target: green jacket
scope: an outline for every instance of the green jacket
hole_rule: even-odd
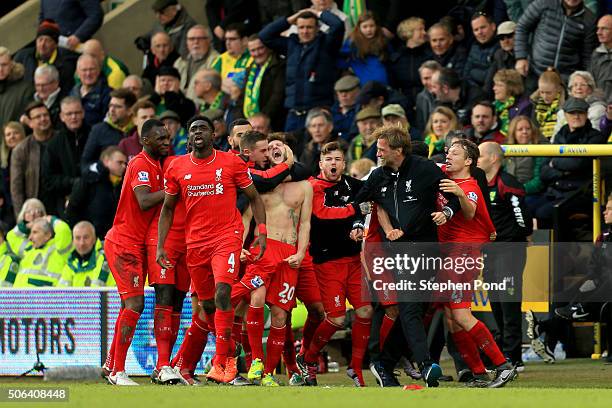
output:
[[[57,250],[53,238],[40,248],[33,248],[27,251],[24,257],[19,264],[19,269],[15,280],[14,287],[31,287],[56,286],[60,279],[64,265],[66,264],[66,258]]]
[[[72,251],[68,260],[63,269],[61,277],[57,286],[87,287],[92,286],[98,287],[101,286],[114,286],[116,285],[107,263],[101,243],[97,240],[95,247],[87,259],[82,259],[78,254],[76,250]]]

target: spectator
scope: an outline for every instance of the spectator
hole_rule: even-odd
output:
[[[62,271],[58,286],[81,287],[93,287],[114,286],[116,285],[105,257],[100,240],[96,237],[96,233],[94,225],[88,221],[81,221],[75,225],[72,232],[74,249],[71,253]]]
[[[545,195],[538,204],[535,215],[541,228],[550,227],[553,216],[553,206],[565,198],[572,192],[580,189],[592,179],[592,164],[590,158],[570,157],[554,157],[542,166],[541,179],[548,188]],[[567,122],[555,136],[554,144],[594,144],[605,143],[605,138],[600,132],[592,128],[587,115],[589,107],[588,103],[582,99],[570,97],[563,106]],[[590,203],[590,198],[583,195],[573,201],[568,210],[589,211]]]
[[[30,79],[24,77],[24,66],[20,63],[16,62],[12,60],[10,51],[4,47],[0,47],[0,123],[4,124],[10,121],[15,121],[19,119],[29,101],[30,97],[34,91]]]
[[[84,53],[78,60],[76,72],[80,80],[80,85],[76,84],[70,93],[71,96],[79,97],[85,112],[85,122],[88,126],[92,127],[96,124],[103,121],[107,112],[112,90],[106,83],[105,79],[101,74],[100,66],[98,60],[94,57]]]
[[[265,113],[261,112],[250,117],[248,120],[254,130],[259,132],[267,136],[272,132],[271,123],[270,119]]]
[[[244,117],[242,108],[240,105],[240,100],[243,99],[243,92],[246,82],[245,71],[233,73],[230,79],[226,82],[227,90],[226,92],[229,96],[229,103],[224,114],[226,125],[227,126],[232,123],[235,119]]]
[[[42,183],[40,196],[49,214],[63,217],[67,198],[71,191],[73,185],[81,175],[80,166],[81,156],[89,134],[89,128],[84,122],[84,112],[80,100],[75,97],[67,97],[62,100],[60,116],[62,125],[55,133],[54,137],[48,142],[44,153],[42,157],[41,174]]]
[[[52,20],[56,21],[59,27],[61,35],[67,37],[67,45],[71,50],[75,50],[79,44],[83,43],[90,39],[94,34],[102,25],[104,16],[104,12],[98,0],[41,0],[40,5],[39,24],[46,20]]]
[[[359,180],[363,180],[371,171],[376,165],[376,163],[370,159],[366,158],[362,158],[352,162],[350,166],[350,170],[349,172],[350,176]]]
[[[404,109],[398,104],[389,104],[384,107],[381,112],[382,117],[384,126],[395,126],[399,127],[408,132],[411,128],[406,116]]]
[[[141,97],[145,96],[144,91],[144,83],[142,78],[138,75],[132,74],[133,75],[128,75],[125,79],[122,84],[122,88],[125,88],[131,91],[135,95],[136,99],[140,99]]]
[[[13,259],[18,260],[22,260],[28,251],[32,249],[32,244],[28,241],[33,221],[40,218],[47,219],[52,225],[54,236],[54,244],[62,256],[67,256],[71,250],[72,240],[70,227],[63,221],[54,217],[47,216],[44,204],[39,200],[35,198],[30,198],[24,202],[17,216],[17,225],[7,233],[7,250]]]
[[[213,122],[214,130],[214,135],[213,146],[218,149],[225,148],[225,140],[228,136],[227,129],[228,128],[224,117],[224,111],[217,109],[209,109],[201,115],[208,118]],[[234,121],[242,120],[246,121],[246,119],[239,118]]]
[[[142,151],[142,145],[140,141],[140,137],[142,126],[147,120],[152,119],[156,117],[156,107],[151,101],[145,100],[140,100],[132,105],[130,109],[131,113],[130,115],[133,119],[133,127],[128,137],[126,137],[117,142],[119,149],[126,155],[128,162],[135,156]],[[116,144],[112,143],[103,147],[105,147]]]
[[[591,59],[591,63],[589,71],[593,74],[597,87],[603,90],[606,96],[612,95],[612,15],[608,14],[600,18],[597,25],[597,35],[600,45],[593,52]]]
[[[483,99],[483,94],[480,88],[468,85],[462,82],[457,72],[451,69],[444,68],[439,71],[434,73],[432,77],[432,92],[436,98],[436,105],[441,106],[446,106],[452,109],[457,116],[460,126],[466,126],[469,124],[472,108],[477,101]]]
[[[495,37],[496,31],[496,25],[490,16],[482,12],[477,12],[472,16],[471,23],[472,30],[476,40],[471,46],[463,72],[463,77],[471,84],[476,86],[483,87],[487,72],[491,66],[494,53],[501,48]]]
[[[31,82],[35,71],[38,66],[46,64],[55,66],[60,75],[60,87],[65,90],[71,89],[74,84],[74,74],[78,57],[76,53],[67,49],[58,47],[59,36],[60,34],[59,27],[53,20],[43,20],[38,27],[36,35],[35,46],[22,49],[15,54],[15,61],[21,63],[25,68],[25,78]]]
[[[155,13],[157,20],[153,27],[151,34],[162,32],[169,33],[172,43],[172,49],[176,50],[181,56],[186,57],[188,53],[186,37],[189,29],[197,23],[194,20],[177,0],[156,0],[153,4],[152,8]]]
[[[59,74],[56,68],[51,65],[41,65],[36,70],[34,74],[34,85],[35,91],[33,97],[33,101],[41,101],[45,103],[50,112],[52,124],[56,127],[60,125],[59,115],[60,111],[60,102],[64,95],[63,91],[59,86]],[[27,125],[27,117],[23,114],[20,121]]]
[[[6,235],[4,230],[5,226],[0,226],[0,247],[3,249],[0,252],[0,287],[12,287],[14,284],[17,272],[18,272],[18,263],[13,260],[8,252],[5,237]]]
[[[158,32],[152,35],[151,41],[150,52],[147,56],[146,66],[142,74],[143,78],[148,80],[151,84],[155,84],[159,70],[163,67],[172,67],[174,63],[180,55],[174,50],[171,38],[166,32]]]
[[[227,138],[232,152],[236,154],[240,154],[240,146],[239,148],[240,139],[244,133],[250,130],[254,130],[252,126],[248,120],[244,119],[237,119],[231,123],[228,129],[229,130],[229,134]],[[217,133],[215,128],[215,134]]]
[[[129,70],[124,63],[112,56],[106,54],[102,44],[99,40],[92,39],[87,41],[83,44],[82,51],[83,54],[89,54],[95,57],[98,61],[98,63],[109,87],[115,89],[121,88],[125,79],[129,74]]]
[[[319,168],[320,151],[323,145],[333,141],[337,141],[341,143],[343,150],[346,150],[346,143],[333,134],[333,120],[329,111],[319,108],[314,108],[309,111],[306,120],[306,128],[311,139],[306,145],[300,156],[300,160],[312,175],[318,174]]]
[[[0,208],[0,219],[10,226],[15,224],[15,214],[12,203],[10,191],[10,172],[12,153],[13,149],[22,141],[26,138],[24,127],[21,123],[14,121],[10,121],[3,127],[3,142],[0,146],[0,164],[2,175],[2,197],[3,202]]]
[[[568,85],[568,93],[570,97],[583,99],[589,104],[588,117],[593,129],[600,130],[600,122],[602,118],[606,113],[606,103],[600,90],[596,89],[595,80],[589,71],[575,71],[570,75]],[[557,116],[557,122],[552,134],[557,134],[563,125],[567,124],[563,109],[559,109]]]
[[[513,21],[505,21],[498,26],[497,31],[497,38],[499,41],[500,47],[493,55],[492,62],[486,76],[483,89],[486,95],[491,98],[493,97],[493,77],[499,70],[506,69],[514,69],[516,61],[514,54],[514,41],[516,25]]]
[[[175,67],[163,66],[158,72],[155,84],[155,91],[149,100],[156,105],[156,112],[158,116],[166,110],[171,110],[178,114],[181,119],[181,123],[185,123],[196,113],[195,104],[183,94],[180,88],[180,75]]]
[[[428,33],[430,46],[433,53],[433,59],[443,67],[451,69],[459,73],[463,73],[464,68],[467,58],[467,52],[463,46],[454,43],[453,37],[447,25],[440,23],[436,23],[429,28]]]
[[[92,129],[85,145],[81,159],[81,172],[85,173],[91,164],[97,163],[101,153],[107,146],[116,145],[130,133],[134,126],[132,123],[132,107],[136,101],[135,96],[128,89],[121,88],[111,92],[111,100],[109,106],[109,113],[103,122],[95,125]]]
[[[369,107],[379,110],[389,101],[392,90],[382,84],[375,81],[371,81],[363,86],[357,99],[357,105],[359,105],[361,109]]]
[[[556,71],[552,70],[548,70],[541,74],[538,83],[538,88],[530,97],[534,117],[542,135],[548,139],[552,138],[557,121],[558,111],[565,101],[565,94],[562,79]]]
[[[535,0],[527,8],[518,22],[515,41],[516,69],[522,76],[533,78],[540,75],[549,67],[555,68],[565,80],[576,69],[585,70],[589,65],[591,56],[596,44],[595,32],[594,28],[596,24],[595,17],[591,11],[585,8],[582,0]],[[536,82],[532,80],[527,82],[527,90],[532,89],[530,82]]]
[[[607,103],[606,114],[602,118],[600,122],[600,128],[602,133],[604,137],[608,137],[608,143],[612,143],[612,95],[608,95],[607,99]]]
[[[244,25],[238,23],[229,25],[224,35],[225,43],[227,51],[218,56],[213,63],[211,68],[215,69],[221,76],[222,80],[229,78],[235,73],[243,71],[253,62],[247,48],[247,41],[248,37]]]
[[[198,111],[202,113],[207,110],[212,109],[219,109],[223,111],[226,109],[229,103],[229,97],[221,91],[221,77],[219,73],[213,69],[204,69],[196,72],[194,79],[194,92],[196,97],[196,101],[199,101]]]
[[[30,232],[28,238],[31,244],[31,249],[26,252],[23,259],[19,262],[19,269],[13,286],[17,288],[30,287],[56,286],[61,276],[63,268],[66,263],[66,259],[58,250],[54,244],[53,237],[53,229],[49,220],[45,218],[39,218],[32,221]]]
[[[127,164],[127,156],[116,146],[108,146],[103,151],[98,162],[95,163],[83,173],[81,177],[73,187],[66,210],[66,218],[70,225],[76,225],[78,221],[87,220],[93,224],[97,233],[101,236],[105,236],[108,231],[112,226],[121,191],[123,177]]]
[[[433,111],[426,125],[424,133],[425,136],[424,141],[428,147],[428,157],[439,154],[445,154],[445,144],[447,136],[451,131],[458,130],[459,128],[457,117],[451,109],[444,106],[437,106]]]
[[[480,155],[477,165],[486,173],[487,187],[483,195],[491,202],[489,213],[496,232],[496,242],[512,242],[511,247],[490,245],[485,248],[485,267],[482,275],[490,282],[502,282],[508,280],[510,283],[507,291],[503,293],[492,293],[491,304],[494,318],[500,332],[502,350],[507,360],[514,366],[522,366],[522,319],[521,306],[523,283],[523,272],[526,262],[527,238],[532,232],[531,217],[525,203],[525,193],[520,182],[516,178],[502,170],[503,154],[501,147],[497,143],[484,142],[479,147]]]
[[[331,107],[331,111],[334,123],[334,127],[339,137],[349,142],[358,134],[358,130],[355,124],[355,117],[359,107],[356,102],[360,92],[360,83],[358,77],[351,75],[347,75],[337,80],[334,86],[334,90],[336,94],[336,100]]]
[[[419,73],[420,79],[423,89],[416,95],[416,113],[413,125],[422,135],[423,133],[428,119],[435,106],[435,97],[432,92],[432,80],[433,74],[442,68],[440,64],[433,60],[427,60],[419,68]]]
[[[249,118],[260,112],[266,114],[270,119],[275,129],[282,129],[286,115],[283,105],[284,99],[286,64],[279,57],[263,44],[257,35],[252,35],[247,42],[248,50],[254,62],[245,71],[246,82],[242,98],[239,102],[244,117]]]
[[[389,81],[385,64],[388,58],[389,51],[386,38],[382,32],[382,28],[378,26],[372,14],[367,11],[360,15],[356,25],[351,32],[348,39],[344,43],[340,53],[339,66],[344,69],[348,69],[359,78],[360,83],[366,83],[370,81],[376,81],[387,85]],[[392,63],[389,67],[393,67]]]
[[[212,64],[219,54],[215,49],[211,47],[211,34],[209,28],[199,24],[190,28],[187,32],[187,43],[188,55],[185,57],[180,57],[174,62],[174,66],[178,71],[181,77],[181,89],[189,99],[195,100],[194,79],[197,71],[204,68],[210,68]]]
[[[53,135],[53,130],[48,109],[42,102],[33,102],[27,106],[25,111],[29,121],[33,133],[18,145],[14,149],[11,160],[10,177],[10,188],[13,206],[16,214],[19,212],[24,202],[28,198],[37,198],[40,193],[40,176],[41,162],[44,152],[45,146]]]
[[[536,210],[531,204],[538,199],[538,195],[543,189],[543,184],[540,175],[542,167],[547,158],[542,157],[526,157],[507,157],[505,160],[505,170],[512,175],[522,184],[526,194],[525,201],[532,215]],[[512,119],[509,126],[509,132],[507,136],[507,144],[530,145],[538,144],[542,142],[548,142],[540,134],[536,124],[527,116],[519,115]]]
[[[377,155],[376,140],[373,136],[374,131],[382,126],[382,116],[379,110],[371,107],[367,107],[360,110],[356,117],[356,121],[359,133],[351,142],[348,149],[347,157],[347,161],[349,164],[354,161],[364,157],[369,159],[375,162]]]
[[[286,56],[287,64],[285,92],[285,108],[289,109],[285,127],[286,131],[303,129],[306,115],[311,108],[318,106],[331,106],[333,102],[333,86],[335,79],[334,65],[329,61],[336,61],[342,41],[344,30],[344,25],[341,20],[332,13],[328,11],[314,13],[310,11],[302,11],[285,19],[279,19],[265,27],[260,33],[260,38],[264,44],[276,52]],[[298,33],[285,38],[280,34],[294,24],[298,26]],[[331,28],[327,33],[319,32],[318,27],[319,18]]]
[[[499,123],[496,115],[495,108],[489,101],[480,101],[473,106],[471,118],[471,127],[468,128],[466,132],[468,139],[478,144],[488,141],[498,142],[500,145],[505,143],[505,136],[499,131]]]
[[[187,143],[188,135],[186,130],[181,126],[180,117],[174,112],[170,110],[166,110],[159,118],[164,124],[168,130],[170,135],[172,150],[175,155],[183,155],[187,153]],[[139,118],[137,122],[141,122]],[[135,116],[138,117],[137,113]]]
[[[498,71],[493,78],[493,91],[495,98],[494,105],[499,124],[500,131],[503,135],[507,135],[509,122],[515,117],[519,115],[531,116],[533,106],[531,104],[528,97],[523,96],[524,90],[523,83],[523,79],[519,73],[513,69],[503,69]]]
[[[416,96],[422,89],[422,84],[420,79],[419,70],[420,65],[432,57],[432,53],[427,40],[427,33],[425,30],[425,23],[422,18],[412,17],[401,22],[398,27],[398,36],[404,43],[392,53],[389,63],[388,68],[390,74],[391,84],[395,89],[399,89],[408,99],[408,117],[410,122],[415,122],[415,116]]]
[[[260,13],[257,6],[257,2],[246,0],[213,0],[207,2],[205,8],[208,21],[213,30],[215,37],[215,46],[220,52],[223,48],[222,42],[230,28],[238,24],[244,26],[245,36],[249,35],[256,32],[260,29]]]
[[[347,15],[343,11],[339,9],[338,4],[333,0],[311,0],[312,5],[311,9],[318,13],[323,13],[321,12],[327,11],[332,13],[341,20],[344,24],[345,29],[343,35],[348,36],[351,31],[351,25]],[[323,21],[320,25],[320,30],[326,34],[330,29],[330,25]],[[291,30],[297,30],[297,27],[291,27]]]

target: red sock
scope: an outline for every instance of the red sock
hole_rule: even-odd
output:
[[[214,313],[209,314],[205,312],[204,313],[206,319],[207,325],[208,323],[208,328],[211,333],[216,333],[215,320],[216,309]]]
[[[173,312],[172,315],[171,319],[172,329],[172,336],[170,350],[172,351],[176,342],[180,329],[181,317],[181,313],[179,312]]]
[[[279,362],[284,347],[285,339],[286,326],[284,325],[279,328],[272,326],[270,328],[268,337],[266,350],[265,373],[273,373]]]
[[[319,353],[325,346],[329,341],[332,336],[337,330],[341,329],[341,327],[337,326],[327,319],[325,319],[318,327],[313,337],[309,347],[304,356],[305,361],[309,363],[313,363],[317,362]]]
[[[496,343],[492,335],[486,326],[479,320],[468,332],[475,345],[488,356],[492,363],[498,366],[506,363],[506,360]]]
[[[158,371],[161,367],[169,365],[171,350],[171,343],[173,334],[172,331],[172,306],[155,306],[154,313],[154,333],[158,352],[157,367]]]
[[[113,336],[113,340],[104,365],[112,372],[114,365],[114,360],[115,346],[117,339],[119,336],[119,323],[123,309],[120,309],[119,314],[118,314],[114,328]]]
[[[243,321],[242,317],[238,316],[234,316],[234,320],[232,328],[232,338],[235,342],[240,344],[241,343],[242,321]]]
[[[172,367],[186,368],[191,371],[194,370],[204,350],[207,340],[209,331],[207,323],[199,318],[198,314],[196,313],[192,315],[192,321],[190,326],[187,330],[180,348],[172,362]]]
[[[385,314],[382,321],[379,334],[379,347],[381,352],[383,350],[386,339],[387,338],[395,323],[395,319],[393,319]]]
[[[251,349],[251,356],[253,360],[257,358],[263,360],[264,355],[262,341],[264,330],[264,307],[259,307],[249,306],[246,317],[246,330],[248,335],[248,339]]]
[[[222,365],[225,365],[225,362],[230,351],[232,341],[231,336],[234,315],[234,311],[231,309],[227,311],[217,310],[214,316],[216,332],[216,361]]]
[[[241,334],[241,344],[243,348],[245,357],[245,363],[247,368],[251,367],[252,359],[252,353],[249,340],[247,331],[242,329]]]
[[[363,378],[362,369],[364,356],[366,351],[370,335],[371,323],[371,318],[362,318],[356,315],[352,327],[352,350],[351,365],[362,386],[366,386]]]
[[[125,371],[125,362],[128,350],[130,346],[140,314],[130,309],[125,308],[122,312],[119,319],[119,329],[118,331],[119,337],[116,342],[114,353],[114,362],[113,373]]]
[[[308,314],[306,321],[303,328],[303,334],[302,343],[301,347],[300,354],[305,354],[309,348],[314,335],[317,329],[321,323],[321,321],[318,316],[314,316],[310,314]]]
[[[478,349],[476,345],[468,333],[463,330],[452,333],[452,337],[459,352],[461,357],[471,370],[473,374],[482,374],[486,372],[486,369],[480,357]]]
[[[288,320],[288,324],[286,325],[285,342],[283,350],[283,357],[287,369],[287,373],[290,375],[293,373],[299,373],[300,371],[297,365],[296,359],[294,342],[295,342],[293,331],[290,322],[290,317]]]

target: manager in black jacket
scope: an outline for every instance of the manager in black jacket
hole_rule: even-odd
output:
[[[401,231],[401,237],[395,242],[437,242],[437,225],[442,225],[460,209],[459,199],[451,194],[443,193],[449,203],[440,211],[436,210],[437,198],[439,191],[439,182],[446,177],[440,168],[434,163],[424,158],[411,154],[410,137],[405,130],[392,126],[386,126],[376,130],[374,134],[377,140],[377,157],[382,160],[383,166],[373,171],[355,199],[356,204],[368,201],[373,201],[386,211],[394,228]],[[422,319],[422,303],[408,302],[399,302],[399,318],[408,344],[428,386],[437,386],[441,371],[440,367],[432,362],[427,345],[426,337]],[[363,231],[357,228],[350,233],[357,239]]]

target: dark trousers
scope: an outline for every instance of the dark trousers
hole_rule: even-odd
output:
[[[521,307],[523,280],[523,272],[526,261],[526,243],[512,243],[512,249],[489,246],[486,250],[487,258],[485,265],[484,277],[487,282],[501,282],[505,279],[510,279],[509,290],[503,294],[492,292],[488,295],[491,301],[491,308],[500,333],[499,345],[505,356],[513,362],[521,361],[522,327],[522,314]]]

